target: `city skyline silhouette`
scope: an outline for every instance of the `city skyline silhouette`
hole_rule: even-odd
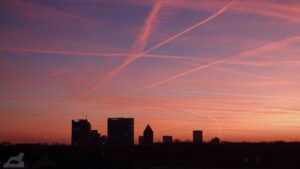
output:
[[[154,142],[163,142],[163,136],[172,136],[172,140],[193,141],[193,130],[202,130],[204,143],[217,136],[221,141],[238,142],[272,142],[276,141],[295,142],[300,141],[300,77],[300,64],[299,59],[300,33],[299,28],[300,2],[291,0],[279,1],[207,0],[129,0],[45,1],[19,1],[1,0],[0,8],[0,142],[21,143],[49,143],[70,144],[71,132],[70,120],[88,118],[93,127],[95,138],[99,134],[108,136],[107,119],[111,117],[130,117],[135,119],[134,143],[138,143],[148,123],[154,132],[153,138]],[[151,133],[146,140],[150,141]],[[201,134],[194,134],[200,138]]]
[[[107,119],[107,132],[106,130],[107,135],[99,133],[99,131],[94,129],[86,117],[86,119],[78,119],[72,120],[71,124],[72,128],[71,135],[71,145],[76,146],[100,145],[121,146],[144,145],[152,145],[156,143],[171,143],[178,142],[199,144],[203,143],[203,131],[198,129],[192,131],[192,140],[184,139],[186,140],[180,140],[171,136],[167,133],[163,135],[161,141],[157,140],[154,140],[155,133],[148,123],[143,132],[138,135],[134,135],[134,130],[136,129],[134,123],[134,118],[118,117],[111,118],[111,117]],[[214,136],[210,141],[215,138],[220,139]],[[138,142],[134,141],[138,139]]]
[[[300,0],[0,0],[0,169],[14,168],[27,169],[198,169],[299,169],[300,145]]]

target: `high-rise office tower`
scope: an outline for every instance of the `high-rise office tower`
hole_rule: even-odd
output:
[[[193,133],[193,143],[198,144],[202,143],[203,141],[203,132],[200,130],[194,130]]]
[[[108,144],[111,145],[117,145],[124,146],[133,145],[134,143],[134,119],[132,118],[108,118]]]
[[[72,120],[72,145],[89,145],[90,143],[90,138],[91,126],[87,119],[81,119],[77,120]]]
[[[143,144],[148,145],[153,144],[153,131],[149,125],[150,124],[148,124],[145,129],[143,135]]]

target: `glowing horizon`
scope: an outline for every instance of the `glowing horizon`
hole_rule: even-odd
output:
[[[106,121],[108,117],[133,117],[135,121],[135,142],[148,123],[153,128],[155,141],[161,141],[163,135],[172,135],[174,139],[192,140],[192,130],[203,130],[205,142],[214,137],[229,141],[300,141],[300,53],[300,3],[293,1],[256,1],[218,0],[214,1],[180,0],[114,0],[100,0],[98,1],[75,2],[63,1],[59,2],[13,1],[1,1],[0,46],[0,101],[0,141],[17,142],[51,142],[70,143],[71,120],[83,118],[87,115],[93,128],[106,135]]]

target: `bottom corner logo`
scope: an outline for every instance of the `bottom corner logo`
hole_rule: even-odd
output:
[[[9,158],[7,162],[3,165],[3,168],[23,168],[25,167],[23,159],[24,155],[25,154],[21,152],[18,156],[13,156]]]

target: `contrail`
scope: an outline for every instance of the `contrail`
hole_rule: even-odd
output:
[[[15,85],[14,87],[19,87],[23,86],[27,84],[27,85],[31,83],[45,81],[51,78],[55,77],[59,75],[60,75],[64,74],[71,71],[67,69],[63,69],[65,70],[61,70],[54,72],[53,72],[48,75],[44,77],[31,79],[32,80],[23,81]]]
[[[103,87],[104,85],[110,81],[116,76],[131,63],[142,56],[147,54],[156,49],[170,42],[187,33],[198,27],[207,23],[223,13],[230,7],[238,1],[239,0],[234,0],[228,4],[223,7],[215,13],[204,20],[193,25],[178,33],[159,43],[155,45],[149,49],[141,53],[137,52],[139,51],[134,51],[125,61],[125,62],[120,65],[107,74],[107,75],[101,83],[93,87],[88,91],[85,93],[90,93],[90,92]],[[154,15],[155,12],[158,12],[159,7],[160,9],[160,5],[158,2],[153,8],[152,10],[149,18],[153,18],[156,14]],[[150,19],[146,20],[150,22]],[[150,24],[144,24],[147,25],[152,25]],[[146,38],[142,38],[140,39],[144,39]]]
[[[0,51],[18,52],[35,53],[52,54],[60,54],[67,55],[84,56],[107,56],[111,57],[116,56],[123,56],[126,54],[122,53],[106,53],[88,52],[73,51],[55,50],[49,50],[37,49],[33,49],[15,48],[0,48]]]
[[[128,53],[110,53],[92,52],[79,51],[65,50],[51,50],[37,49],[15,48],[0,48],[0,51],[17,52],[32,53],[51,54],[71,55],[74,56],[81,56],[100,57],[124,57],[128,55]],[[184,60],[193,59],[193,57],[187,56],[166,55],[153,54],[146,54],[141,57],[145,58],[149,58],[168,59],[175,59]]]
[[[187,56],[171,55],[167,55],[151,54],[146,54],[141,57],[146,58],[155,58],[164,59],[168,59],[183,60],[195,60],[195,57],[191,56]]]
[[[153,25],[156,17],[157,16],[159,11],[160,11],[161,5],[160,1],[156,1],[147,18],[142,28],[140,33],[138,34],[137,38],[130,51],[128,56],[124,62],[122,64],[115,68],[105,76],[101,83],[93,87],[85,93],[87,94],[99,88],[103,87],[103,85],[110,81],[116,76],[125,68],[126,68],[128,64],[132,63],[135,60],[142,56],[143,55],[139,55],[139,53],[143,52],[146,42],[152,30]]]
[[[36,49],[28,48],[30,49],[22,48],[0,48],[0,51],[17,52],[33,53],[50,54],[67,55],[74,56],[78,56],[83,57],[81,56],[88,57],[123,57],[129,54],[124,53],[109,53],[89,52],[82,51],[62,50],[52,50]],[[184,64],[192,65],[192,62],[184,61],[182,60],[193,60],[196,58],[194,57],[187,56],[167,55],[151,54],[147,54],[141,57],[146,58],[162,59],[171,60]],[[39,80],[35,79],[37,80],[28,81],[24,81],[20,83],[15,85],[15,87],[19,87],[32,82],[39,81]],[[64,72],[58,73],[59,72],[53,73],[52,73],[43,78],[40,78],[40,80],[59,75]],[[0,61],[5,59],[4,58],[0,56]]]
[[[260,95],[243,94],[235,94],[231,93],[217,92],[197,92],[196,94],[214,95],[218,96],[221,95],[225,96],[240,97],[248,97],[268,99],[281,100],[291,100],[300,102],[300,99],[295,97],[285,97],[279,96],[281,97],[277,96]]]
[[[252,49],[242,52],[240,54],[225,58],[208,64],[202,65],[192,69],[190,69],[181,73],[175,75],[160,81],[147,85],[143,87],[126,92],[127,94],[139,91],[157,86],[163,84],[181,77],[192,73],[197,71],[209,68],[213,66],[221,64],[225,62],[234,60],[235,59],[241,59],[258,53],[261,52],[269,50],[273,48],[279,47],[287,44],[293,41],[300,40],[300,35],[298,36],[290,37],[283,40],[278,41],[269,43],[270,44],[264,45],[264,46]]]
[[[151,48],[145,51],[142,55],[143,55],[152,51],[170,42],[187,33],[193,30],[198,27],[207,23],[217,17],[223,13],[230,7],[235,4],[238,0],[235,0],[231,2],[223,7],[215,13],[204,20],[193,25],[178,33],[161,42],[157,44]]]

